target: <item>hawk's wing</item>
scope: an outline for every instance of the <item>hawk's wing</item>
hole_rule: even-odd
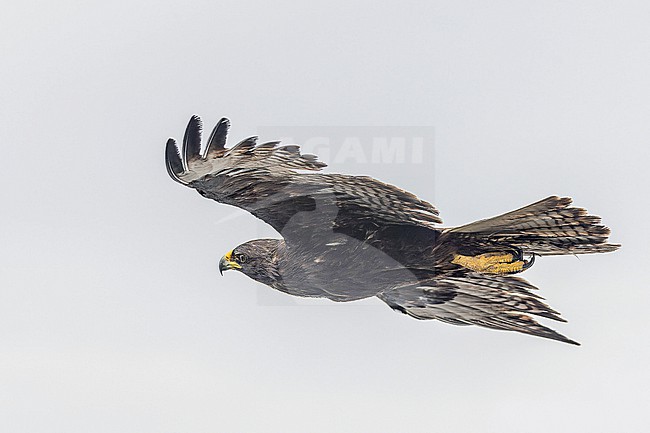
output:
[[[193,115],[188,125],[180,152],[174,139],[169,139],[166,148],[166,164],[169,175],[175,180],[185,185],[196,189],[203,195],[219,202],[236,206],[246,210],[269,224],[286,238],[296,234],[302,235],[306,232],[337,229],[354,229],[359,225],[380,225],[388,223],[422,226],[430,228],[440,221],[436,208],[406,191],[369,177],[314,173],[303,173],[299,171],[319,171],[325,165],[313,155],[301,154],[298,146],[292,145],[280,146],[278,142],[256,144],[256,137],[247,138],[231,148],[225,148],[226,137],[229,126],[228,119],[221,119],[212,132],[205,149],[201,154],[201,119]]]
[[[558,313],[543,302],[543,298],[533,293],[537,288],[521,278],[509,276],[484,275],[465,270],[460,270],[451,274],[441,275],[434,280],[422,281],[417,284],[380,293],[376,295],[394,309],[418,319],[435,319],[455,325],[476,325],[494,329],[515,331],[574,344],[578,343],[537,322],[531,315],[542,317],[565,322]]]

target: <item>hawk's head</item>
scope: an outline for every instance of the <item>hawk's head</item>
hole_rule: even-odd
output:
[[[219,270],[222,275],[224,270],[234,269],[243,273],[253,279],[268,285],[279,282],[280,279],[277,268],[277,259],[276,252],[281,240],[277,239],[257,239],[245,243],[238,246],[224,255],[219,262]]]

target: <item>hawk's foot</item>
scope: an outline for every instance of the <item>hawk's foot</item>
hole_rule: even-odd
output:
[[[468,256],[460,254],[455,254],[452,263],[457,264],[473,271],[481,273],[501,275],[519,273],[531,267],[534,262],[534,255],[531,256],[530,260],[524,260],[523,253],[519,250],[516,255],[511,253],[497,252],[491,252],[473,256]]]

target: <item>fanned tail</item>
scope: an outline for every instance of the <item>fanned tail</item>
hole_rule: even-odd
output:
[[[494,244],[515,246],[530,254],[543,255],[565,255],[609,252],[617,250],[621,245],[608,243],[609,228],[601,224],[601,218],[590,214],[583,208],[571,207],[572,199],[568,197],[551,196],[543,200],[499,216],[482,220],[448,230],[447,234],[461,243],[479,242],[487,245]]]

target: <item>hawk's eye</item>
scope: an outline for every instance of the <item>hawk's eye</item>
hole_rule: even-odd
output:
[[[239,254],[237,257],[238,261],[241,263],[245,263],[248,259],[248,257],[244,254]]]

